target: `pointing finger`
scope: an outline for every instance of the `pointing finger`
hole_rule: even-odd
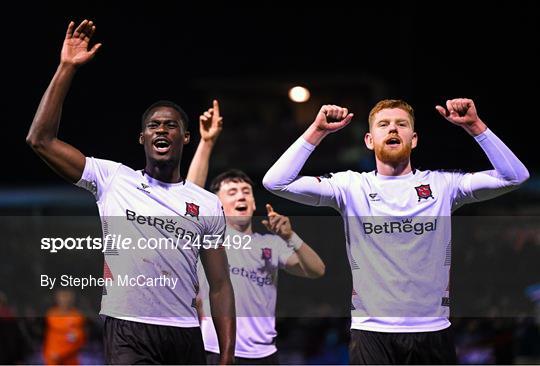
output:
[[[438,105],[435,107],[436,109],[439,113],[439,114],[445,118],[448,117],[449,114],[447,110],[441,106],[439,105]]]
[[[219,104],[217,100],[213,100],[213,106],[214,112],[218,117],[220,114]]]

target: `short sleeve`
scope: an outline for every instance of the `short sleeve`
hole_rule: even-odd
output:
[[[290,256],[294,254],[294,250],[292,248],[288,247],[286,242],[280,237],[276,235],[273,237],[275,238],[274,243],[274,247],[278,255],[277,257],[278,259],[278,267],[282,269],[286,267],[286,264]]]
[[[84,170],[80,180],[74,184],[89,191],[94,195],[97,201],[100,201],[107,189],[111,181],[121,164],[116,162],[90,157],[86,157]]]
[[[207,217],[208,223],[206,234],[212,239],[205,240],[206,244],[211,242],[213,247],[215,247],[223,242],[225,237],[226,225],[225,217],[222,205],[217,198],[216,201],[216,206],[210,217]]]

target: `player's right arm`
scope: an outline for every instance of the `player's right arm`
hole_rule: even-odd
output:
[[[213,100],[213,107],[204,112],[199,118],[201,139],[190,165],[187,176],[187,180],[203,188],[205,186],[208,174],[209,164],[210,157],[216,142],[223,128],[223,119],[220,115],[219,104],[217,100]]]
[[[79,150],[57,138],[57,133],[59,126],[63,104],[73,78],[79,66],[83,65],[92,60],[101,45],[100,42],[89,49],[89,42],[96,28],[92,21],[85,20],[75,29],[75,23],[70,21],[63,44],[60,63],[47,89],[42,98],[27,136],[26,141],[39,156],[56,172],[66,180],[75,183],[80,180],[85,166],[85,157]]]
[[[300,171],[315,148],[326,136],[343,128],[351,121],[353,114],[348,112],[347,108],[331,105],[323,105],[314,121],[303,134],[276,162],[269,170],[263,178],[263,185],[271,192],[277,195],[291,200],[310,205],[325,205],[335,200],[334,191],[328,182],[315,177],[299,176]]]
[[[224,247],[214,248],[201,250],[201,260],[209,286],[209,298],[212,317],[217,333],[220,351],[220,364],[234,364],[234,358],[236,335],[236,326],[234,294],[229,275],[228,262]]]

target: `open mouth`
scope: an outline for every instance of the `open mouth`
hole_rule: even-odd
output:
[[[239,204],[239,205],[235,207],[235,211],[236,211],[241,214],[246,213],[248,208],[247,205],[243,204]]]
[[[385,141],[385,144],[389,146],[399,146],[401,144],[401,140],[397,137],[391,137]]]
[[[171,145],[170,141],[165,138],[161,137],[162,138],[157,138],[153,141],[153,145],[155,149],[158,153],[163,154],[167,153],[170,149]]]

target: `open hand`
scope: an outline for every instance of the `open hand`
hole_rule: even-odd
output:
[[[61,63],[71,65],[77,67],[83,65],[92,60],[95,54],[102,44],[100,43],[95,44],[90,50],[88,50],[90,41],[94,33],[96,28],[93,22],[85,19],[81,23],[75,30],[75,24],[72,20],[69,24],[66,34],[61,53]]]

